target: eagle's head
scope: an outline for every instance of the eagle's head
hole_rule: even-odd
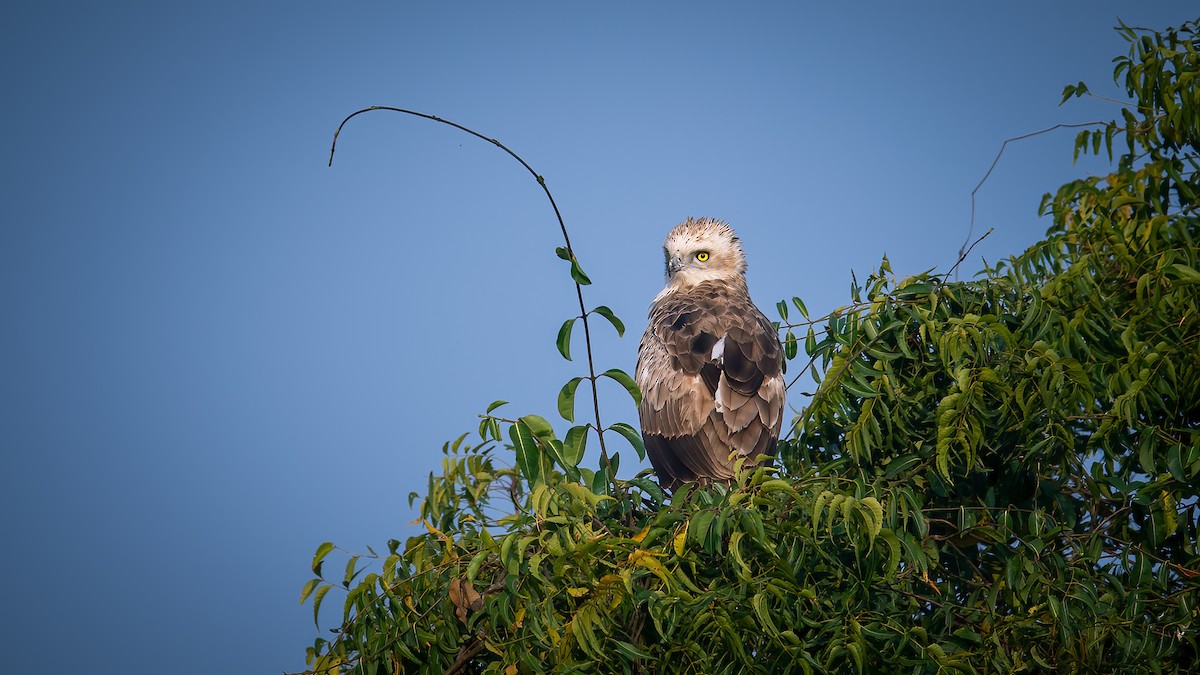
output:
[[[668,289],[677,290],[690,287],[705,281],[718,280],[729,282],[744,281],[746,262],[739,240],[732,229],[724,222],[708,218],[694,219],[690,218],[676,226],[669,232],[664,243],[667,283]]]

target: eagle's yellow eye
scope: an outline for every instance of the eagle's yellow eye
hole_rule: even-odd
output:
[[[700,262],[706,262],[709,258],[709,253],[706,251],[701,251],[696,254],[696,260]]]

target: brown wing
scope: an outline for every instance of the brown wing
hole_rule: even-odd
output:
[[[773,455],[782,422],[785,388],[781,373],[782,351],[778,336],[769,320],[753,305],[744,289],[705,282],[685,292],[673,292],[657,300],[651,308],[649,325],[640,346],[637,379],[644,397],[639,408],[644,442],[652,464],[663,485],[673,489],[683,482],[726,481],[733,477],[731,452],[751,459],[759,455]]]

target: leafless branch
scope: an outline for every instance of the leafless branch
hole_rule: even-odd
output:
[[[373,106],[356,111],[349,115],[339,124],[332,141],[328,166],[332,166],[338,138],[344,127],[353,118],[364,113],[380,110],[402,113],[430,120],[453,127],[490,143],[501,149],[521,164],[535,179],[544,192],[552,207],[558,222],[565,244],[565,248],[573,263],[576,260],[564,220],[543,176],[537,173],[525,160],[499,141],[460,124],[440,117],[416,111],[388,106]],[[604,437],[604,428],[601,422],[597,386],[597,380],[590,337],[589,314],[583,299],[582,286],[573,279],[576,289],[581,318],[583,322],[589,375],[596,428],[601,450],[601,466],[607,466],[609,462]]]
[[[976,207],[976,194],[988,179],[997,165],[1004,151],[1009,143],[1033,137],[1064,128],[1078,128],[1094,126],[1104,126],[1107,122],[1097,121],[1083,123],[1059,124],[1037,131],[1024,134],[1004,140],[986,173],[971,192],[971,212],[968,232],[959,251],[959,262],[961,263],[969,250],[968,245],[973,246],[971,242],[975,223]]]

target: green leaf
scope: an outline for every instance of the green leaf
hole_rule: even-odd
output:
[[[661,487],[647,478],[641,477],[635,477],[628,482],[633,485],[637,486],[645,492],[649,494],[656,504],[661,506],[666,499],[666,496]]]
[[[798,350],[798,342],[796,337],[791,330],[788,330],[786,334],[783,346],[784,346],[785,359],[792,360],[797,356]]]
[[[776,637],[780,632],[771,617],[771,610],[767,607],[765,594],[761,592],[754,595],[751,600],[751,605],[755,615],[758,620],[758,625],[769,637]]]
[[[513,556],[513,549],[518,540],[518,533],[513,532],[505,536],[501,542],[499,554],[499,559],[502,564],[510,574],[515,575],[519,574],[520,568],[520,562],[519,558]]]
[[[556,340],[556,345],[560,353],[566,360],[571,361],[570,348],[570,343],[573,326],[578,317],[574,317],[565,321],[560,328]]]
[[[605,467],[601,466],[592,476],[589,486],[594,494],[606,494],[608,490],[608,485],[610,480],[608,471]]]
[[[467,568],[467,581],[474,582],[477,577],[479,569],[490,552],[485,549],[477,552],[472,558]]]
[[[578,262],[578,260],[571,260],[571,277],[576,283],[582,286],[591,284],[591,280],[584,272]]]
[[[607,428],[611,430],[615,431],[624,437],[634,448],[641,460],[645,461],[646,453],[644,444],[640,433],[627,423],[616,423]]]
[[[554,438],[554,431],[552,425],[542,417],[532,414],[520,417],[519,421],[524,422],[529,428],[535,436],[544,439]]]
[[[688,522],[687,531],[687,540],[699,546],[704,547],[708,532],[715,517],[714,511],[704,510],[695,513]]]
[[[522,419],[509,427],[509,435],[516,453],[516,463],[518,468],[531,485],[538,483],[540,476],[540,453],[532,431],[526,422]]]
[[[584,377],[575,377],[570,380],[563,386],[558,395],[557,404],[559,414],[569,422],[574,422],[574,410],[576,389]]]
[[[1189,266],[1179,263],[1175,263],[1166,268],[1166,273],[1168,277],[1176,279],[1180,282],[1186,284],[1193,284],[1200,283],[1200,272]]]
[[[487,407],[485,414],[489,414],[498,408],[502,406],[507,404],[508,402],[504,400],[496,400],[491,404]]]
[[[850,393],[860,398],[865,399],[875,397],[881,394],[869,386],[853,377],[843,377],[840,382],[843,388]]]
[[[332,588],[332,585],[321,585],[316,591],[313,597],[313,611],[314,623],[319,630],[319,612],[323,599]]]
[[[612,643],[617,651],[632,659],[644,659],[651,660],[655,657],[649,653],[639,649],[630,643],[620,640],[613,640]]]
[[[869,534],[872,541],[881,532],[883,521],[883,508],[879,501],[873,497],[868,496],[858,501],[859,506],[864,508],[870,514],[869,525],[870,529]]]
[[[818,494],[811,512],[812,524],[812,528],[814,531],[819,529],[825,505],[827,500],[833,497],[833,493],[827,490]]]
[[[361,596],[364,588],[361,585],[349,590],[344,600],[342,624],[344,625],[349,621],[351,610],[354,606],[356,602]]]
[[[921,457],[915,454],[906,454],[892,459],[886,466],[884,477],[890,479],[915,466],[921,462]]]
[[[575,480],[578,478],[577,473],[573,468],[567,467],[563,460],[563,446],[562,442],[555,438],[550,438],[545,440],[541,446],[544,457],[549,457],[555,465],[566,468],[571,480]]]
[[[571,259],[571,255],[569,251],[564,247],[556,247],[555,252],[556,256],[563,260],[570,261]]]
[[[359,560],[361,556],[355,555],[349,558],[346,565],[343,583],[343,587],[348,588],[350,583],[361,571],[361,570],[356,569],[358,560]]]
[[[623,322],[613,313],[611,309],[606,306],[601,305],[593,309],[592,312],[600,315],[606,318],[613,326],[617,332],[619,337],[623,337],[625,329]]]
[[[885,568],[885,579],[893,579],[898,571],[901,554],[901,549],[899,541],[893,531],[885,529],[880,532],[880,538],[888,545],[888,559]]]
[[[396,567],[400,560],[400,556],[393,553],[386,558],[383,565],[383,578],[390,584],[395,579]]]
[[[896,290],[895,295],[898,298],[911,298],[915,296],[920,296],[927,295],[932,291],[932,287],[928,283],[920,282],[914,282],[906,285]]]
[[[1167,462],[1167,468],[1171,475],[1178,481],[1182,483],[1187,482],[1188,478],[1185,474],[1183,464],[1181,458],[1182,447],[1177,444],[1171,446],[1168,451]]]
[[[302,590],[299,602],[302,605],[305,601],[322,581],[318,578],[314,578],[305,583]]]
[[[798,297],[793,297],[792,300],[793,303],[801,313],[805,320],[810,320],[809,314],[804,302]]]
[[[640,405],[642,398],[641,392],[635,381],[627,374],[623,371],[619,369],[614,368],[608,370],[600,375],[614,380],[622,385],[634,400],[635,405]]]
[[[321,576],[321,569],[324,558],[334,549],[334,544],[331,542],[324,542],[318,546],[314,555],[312,562],[312,572],[318,576]]]
[[[1140,464],[1142,471],[1149,475],[1154,475],[1158,473],[1156,463],[1154,457],[1154,451],[1155,445],[1147,440],[1143,440],[1140,446],[1138,454]]]
[[[563,442],[563,463],[567,466],[576,467],[583,458],[585,451],[587,439],[588,426],[574,426],[569,429]]]
[[[786,323],[788,319],[788,307],[787,302],[782,300],[777,303],[777,309],[779,314],[782,321]]]

